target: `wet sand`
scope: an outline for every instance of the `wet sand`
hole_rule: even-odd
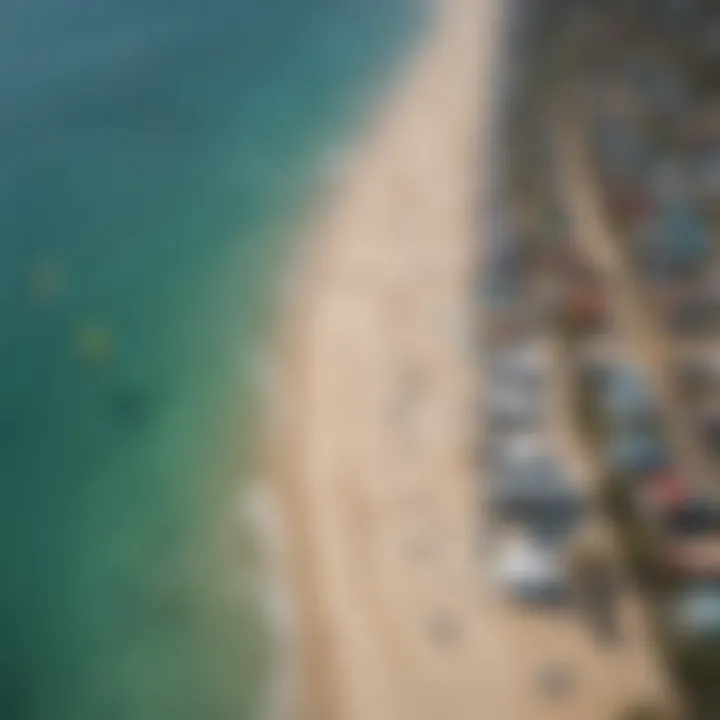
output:
[[[482,485],[473,451],[480,428],[477,421],[479,362],[472,349],[472,286],[485,230],[478,217],[488,190],[492,60],[499,47],[500,0],[436,0],[437,20],[391,91],[388,102],[359,141],[329,202],[312,225],[294,292],[290,296],[277,351],[279,376],[274,445],[274,473],[287,539],[287,564],[296,617],[288,648],[292,652],[295,681],[292,716],[306,720],[607,720],[619,706],[655,691],[658,679],[652,667],[636,659],[642,647],[611,656],[596,647],[580,622],[565,615],[547,617],[510,608],[492,585],[477,487]],[[537,677],[549,661],[573,667],[576,689],[562,701],[542,697]]]

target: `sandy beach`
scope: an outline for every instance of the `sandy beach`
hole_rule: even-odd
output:
[[[287,541],[287,566],[296,617],[290,642],[294,668],[293,717],[308,720],[579,720],[607,720],[624,704],[656,695],[660,675],[635,636],[613,653],[596,647],[580,625],[564,616],[544,617],[506,607],[491,584],[483,556],[483,532],[476,493],[477,469],[473,454],[477,433],[478,360],[472,356],[472,284],[484,227],[477,219],[488,187],[493,61],[500,38],[500,0],[437,0],[435,22],[392,86],[387,102],[360,139],[327,203],[311,225],[299,279],[285,313],[279,345],[279,404],[273,444],[273,475]],[[578,672],[577,690],[559,705],[541,696],[536,679],[546,662],[566,663]]]

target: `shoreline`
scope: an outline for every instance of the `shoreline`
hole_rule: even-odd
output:
[[[270,678],[264,720],[331,720],[337,717],[330,709],[335,703],[316,700],[325,692],[324,657],[314,657],[309,664],[301,661],[298,646],[299,624],[312,625],[315,612],[307,607],[308,593],[312,594],[311,583],[300,566],[305,564],[307,549],[292,551],[291,528],[298,520],[293,503],[298,496],[286,486],[293,469],[285,467],[292,454],[277,449],[277,443],[287,439],[287,426],[290,413],[283,396],[296,372],[297,333],[307,312],[308,290],[318,274],[317,261],[323,250],[317,241],[318,231],[352,177],[354,169],[368,142],[384,119],[391,97],[402,87],[436,20],[426,16],[417,37],[413,38],[389,71],[389,76],[363,109],[323,158],[309,205],[299,211],[283,234],[295,240],[289,251],[290,256],[278,278],[278,299],[272,304],[271,329],[266,345],[269,380],[261,393],[263,405],[260,436],[260,478],[243,492],[245,502],[260,499],[266,513],[262,521],[250,521],[261,548],[263,572],[263,599],[271,603],[273,610],[262,613],[270,619],[269,625],[278,664]],[[278,603],[282,608],[280,622],[276,614]],[[310,691],[311,687],[322,688],[322,692]],[[268,594],[267,581],[273,586]]]
[[[604,720],[623,703],[654,684],[629,647],[618,657],[600,653],[580,624],[568,618],[521,612],[498,593],[488,566],[479,556],[492,531],[477,508],[483,475],[473,451],[479,429],[475,404],[483,390],[468,334],[480,314],[473,302],[484,241],[492,230],[494,160],[498,160],[497,107],[503,88],[501,45],[509,19],[500,0],[434,0],[432,21],[362,124],[328,190],[300,227],[296,254],[283,290],[272,347],[277,405],[267,443],[268,483],[277,501],[287,549],[284,581],[293,605],[293,625],[286,637],[293,691],[292,720],[476,720],[479,713],[493,720]],[[538,691],[538,676],[553,662],[580,668],[582,683],[571,703],[555,704]]]
[[[307,369],[302,358],[308,319],[313,313],[312,290],[318,280],[322,283],[327,256],[333,254],[334,238],[324,236],[324,227],[332,223],[336,208],[352,182],[367,150],[374,145],[397,113],[396,98],[404,94],[408,85],[417,82],[418,68],[437,42],[440,24],[451,2],[435,0],[427,11],[425,26],[392,72],[391,79],[365,113],[353,138],[331,151],[333,161],[327,182],[321,180],[322,196],[301,221],[297,244],[280,284],[281,292],[269,347],[273,361],[273,390],[279,397],[280,407],[274,407],[264,440],[270,446],[264,466],[269,474],[266,483],[282,526],[283,562],[279,568],[282,588],[290,607],[290,624],[280,641],[285,676],[278,679],[280,687],[289,687],[292,706],[280,711],[280,719],[329,720],[350,717],[350,713],[342,710],[341,683],[338,677],[332,679],[339,664],[327,628],[327,618],[317,593],[317,568],[313,567],[315,550],[307,539],[313,534],[306,504],[311,501],[299,483],[293,461],[300,455],[302,443],[291,427],[300,420],[295,416],[303,410],[286,401],[293,389],[307,384]]]

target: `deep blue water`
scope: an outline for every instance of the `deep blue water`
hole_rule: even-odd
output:
[[[292,242],[288,220],[311,195],[322,153],[349,134],[353,116],[378,88],[420,23],[419,0],[5,0],[0,6],[0,566],[0,719],[5,720],[235,720],[256,717],[272,660],[252,584],[253,545],[237,521],[237,499],[252,439],[252,378],[277,271]]]

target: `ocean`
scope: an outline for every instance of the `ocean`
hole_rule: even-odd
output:
[[[261,716],[273,667],[269,628],[260,608],[256,542],[242,522],[242,490],[251,472],[257,376],[278,278],[293,248],[293,221],[322,190],[322,164],[354,131],[353,120],[379,91],[421,27],[425,13],[421,0],[6,0],[0,7],[0,522],[1,577],[0,716],[2,720],[247,720]]]

